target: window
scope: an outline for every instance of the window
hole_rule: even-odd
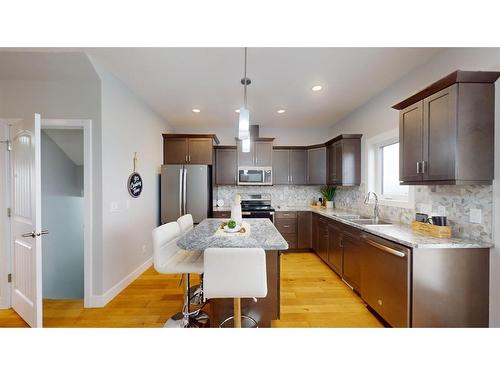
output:
[[[379,196],[379,203],[382,205],[413,209],[414,207],[414,187],[410,186],[400,185],[399,180],[399,139],[398,128],[392,130],[367,139],[366,144],[367,149],[366,158],[366,191],[375,191]]]
[[[381,175],[380,182],[381,185],[379,190],[383,198],[388,199],[407,200],[409,187],[399,184],[399,142],[394,143],[379,147],[380,163],[380,171]]]

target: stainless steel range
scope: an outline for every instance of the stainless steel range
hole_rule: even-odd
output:
[[[240,193],[241,199],[242,216],[245,218],[268,218],[274,222],[274,217],[275,209],[271,205],[271,195],[263,193]]]

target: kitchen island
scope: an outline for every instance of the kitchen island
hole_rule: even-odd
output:
[[[248,226],[248,232],[243,235],[216,235],[217,230],[225,220],[219,219],[205,219],[201,223],[181,237],[177,243],[180,248],[191,251],[203,251],[208,248],[225,248],[234,247],[263,248],[266,252],[266,260],[268,292],[267,297],[256,300],[250,299],[241,299],[242,314],[250,316],[258,322],[260,327],[270,327],[272,320],[279,319],[280,311],[280,263],[279,258],[280,252],[288,249],[288,244],[269,219],[244,219]],[[233,299],[212,299],[210,303],[210,327],[218,327],[221,322],[233,313]]]

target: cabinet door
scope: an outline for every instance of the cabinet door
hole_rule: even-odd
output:
[[[276,185],[285,185],[289,184],[290,179],[289,168],[289,150],[273,150],[273,184]]]
[[[422,112],[423,102],[420,101],[400,111],[399,119],[400,159],[400,181],[405,182],[418,182],[422,180],[421,166],[423,159],[423,121]]]
[[[206,138],[188,138],[188,163],[193,164],[212,165],[213,161],[213,140]]]
[[[410,297],[409,293],[410,263],[408,258],[409,252],[406,248],[372,236],[364,235],[363,241],[362,260],[362,270],[363,280],[361,288],[361,296],[366,303],[370,306],[386,321],[393,327],[409,327],[410,323],[409,316],[409,310]]]
[[[188,162],[188,146],[186,138],[169,138],[164,140],[164,164],[184,164]]]
[[[306,185],[307,165],[307,156],[305,150],[290,150],[290,183],[296,185]]]
[[[457,134],[456,130],[457,112],[457,85],[455,84],[423,100],[423,109],[424,119],[423,136],[424,142],[423,153],[424,157],[423,172],[423,177],[424,181],[443,181],[455,179],[455,146]]]
[[[237,154],[235,149],[216,149],[216,167],[215,165],[216,174],[215,181],[216,185],[237,185]]]
[[[312,245],[312,212],[298,212],[297,239],[297,249],[311,249]]]
[[[272,166],[272,159],[273,153],[272,142],[264,141],[254,141],[254,165],[256,166],[267,167]]]
[[[328,184],[333,185],[336,183],[337,176],[336,175],[336,157],[335,148],[334,144],[332,144],[328,146],[327,151],[327,171],[328,169],[327,180]]]
[[[352,286],[355,291],[360,292],[361,280],[361,248],[362,244],[358,237],[349,232],[343,231],[342,236],[343,258],[343,278],[348,284]]]
[[[326,184],[326,147],[321,148],[313,149],[308,150],[308,184],[313,185],[322,185]]]
[[[312,220],[311,239],[312,241],[311,246],[314,251],[318,254],[319,250],[318,245],[318,230],[319,218],[318,214],[312,213]]]
[[[328,262],[330,265],[338,275],[342,276],[343,256],[343,251],[341,241],[341,230],[334,224],[330,223],[328,226],[328,237],[329,241],[328,256]]]
[[[254,142],[250,142],[250,152],[246,153],[242,151],[241,145],[241,141],[237,141],[238,162],[238,166],[248,167],[253,166],[254,166],[254,158],[255,146]]]
[[[319,219],[318,228],[318,254],[322,259],[323,261],[328,262],[328,248],[329,244],[328,237],[328,221],[325,219],[320,217]]]
[[[335,183],[341,185],[342,185],[344,181],[343,178],[343,171],[344,173],[343,166],[344,161],[343,150],[343,141],[339,141],[334,144],[335,156],[335,160],[336,166],[335,168],[336,172],[336,176]]]

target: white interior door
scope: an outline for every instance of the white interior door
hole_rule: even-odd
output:
[[[13,124],[11,131],[12,150],[11,155],[11,196],[12,282],[12,308],[32,327],[42,327],[42,290],[41,229],[41,159],[40,140],[41,122],[39,114],[35,114],[33,119],[21,121]]]

